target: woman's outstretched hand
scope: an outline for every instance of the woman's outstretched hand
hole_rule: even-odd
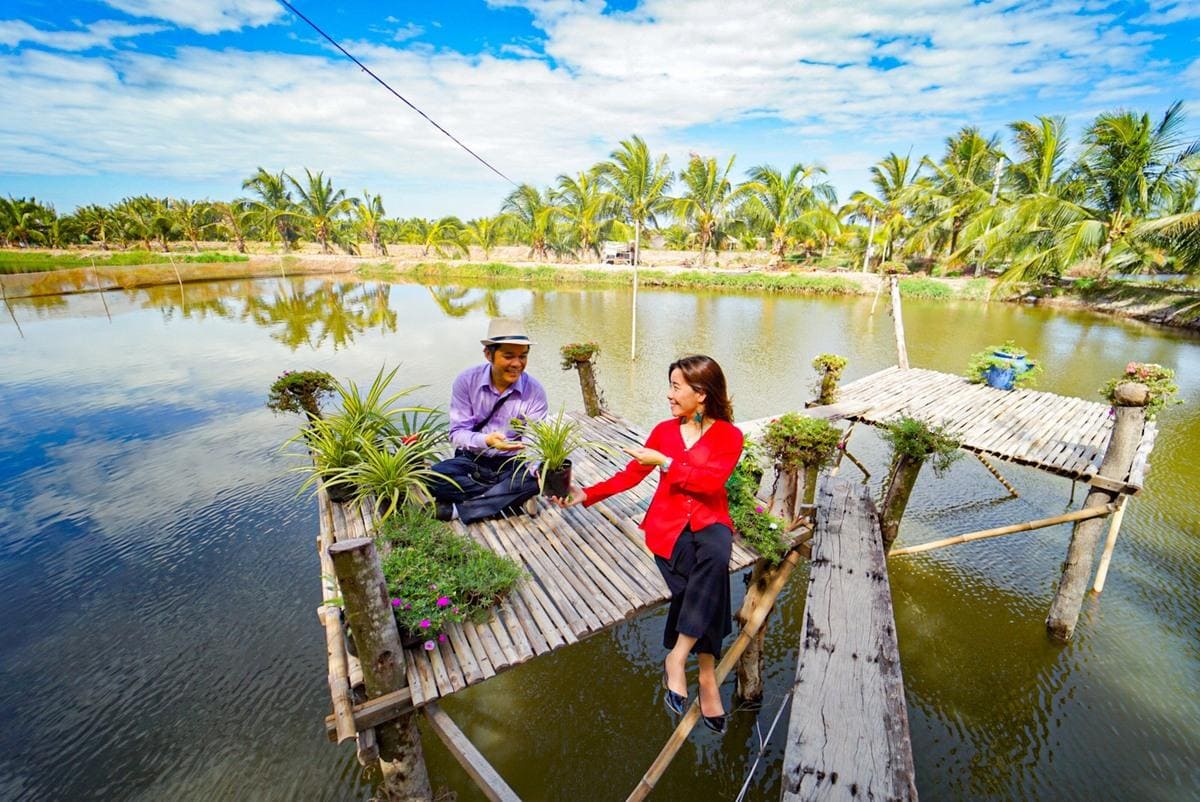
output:
[[[667,461],[667,456],[656,450],[644,447],[627,447],[622,449],[626,453],[643,465],[659,466],[664,465]]]
[[[567,498],[555,497],[553,499],[554,503],[563,508],[569,508],[585,502],[587,498],[586,493],[582,488],[572,485]]]

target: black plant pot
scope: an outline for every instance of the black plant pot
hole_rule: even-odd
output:
[[[325,484],[325,489],[331,502],[344,503],[351,501],[355,497],[357,489],[354,485],[346,483],[339,483],[337,484]]]
[[[542,495],[554,497],[565,498],[569,495],[572,475],[572,465],[570,460],[566,460],[559,468],[545,473],[542,491]]]

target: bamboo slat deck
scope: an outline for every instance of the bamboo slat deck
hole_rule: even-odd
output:
[[[1027,389],[1004,391],[969,382],[965,377],[922,369],[892,367],[849,383],[840,389],[837,404],[854,410],[847,417],[875,425],[904,414],[945,426],[960,438],[965,449],[1084,481],[1093,481],[1112,430],[1109,405]],[[1147,423],[1129,476],[1097,478],[1097,483],[1108,479],[1121,485],[1121,492],[1136,493],[1142,489],[1149,464],[1148,459],[1158,431],[1153,420]]]
[[[520,515],[466,525],[454,520],[454,529],[496,552],[511,557],[524,567],[529,576],[495,609],[487,622],[450,625],[446,630],[448,639],[429,652],[420,647],[405,651],[412,706],[417,708],[494,676],[498,672],[606,629],[670,598],[638,525],[657,486],[657,471],[636,488],[586,509],[579,507],[563,510],[539,500],[539,514],[535,517]],[[374,526],[372,512],[349,505],[331,504],[321,492],[321,546],[366,534]],[[645,435],[626,422],[607,413],[593,419],[577,413],[570,415],[584,426],[588,438],[622,446],[643,444]],[[590,451],[573,455],[575,480],[584,485],[612,475],[625,461]],[[730,566],[732,572],[751,566],[758,555],[735,539]]]

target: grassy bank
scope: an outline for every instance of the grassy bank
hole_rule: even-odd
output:
[[[31,273],[90,267],[94,265],[101,268],[175,263],[220,263],[249,261],[247,256],[212,252],[190,253],[162,253],[146,251],[124,251],[93,255],[5,250],[0,250],[0,273],[8,274]]]

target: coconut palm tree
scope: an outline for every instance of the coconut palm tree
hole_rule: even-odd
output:
[[[270,173],[260,166],[255,174],[242,182],[242,188],[251,191],[257,195],[257,199],[251,201],[256,211],[257,225],[268,238],[273,238],[272,234],[278,237],[285,252],[289,251],[295,236],[293,223],[296,218],[296,209],[287,186],[291,178],[283,171],[276,174]]]
[[[215,217],[214,226],[224,231],[227,237],[233,241],[238,252],[246,253],[246,235],[253,223],[255,212],[252,202],[247,200],[236,200],[231,202],[216,202],[211,205]]]
[[[539,260],[545,260],[555,236],[555,226],[560,210],[554,203],[552,191],[548,188],[543,192],[528,184],[522,184],[511,192],[503,202],[502,210],[517,237],[530,245],[531,253]]]
[[[452,252],[469,259],[469,250],[466,244],[462,223],[457,217],[447,216],[437,220],[413,219],[407,226],[406,241],[423,246],[422,256],[428,256],[431,250],[445,258]]]
[[[144,196],[127,197],[113,207],[113,211],[118,223],[122,238],[126,242],[134,241],[140,243],[147,252],[152,249],[151,240],[158,235],[160,218],[163,211],[159,202],[155,198]]]
[[[836,203],[836,194],[832,185],[823,178],[826,174],[824,168],[797,163],[785,174],[770,165],[761,165],[751,169],[748,181],[740,189],[746,198],[739,210],[745,217],[770,239],[772,255],[776,264],[781,263],[792,240],[801,233],[809,221],[804,216],[822,203]]]
[[[910,188],[920,175],[920,166],[924,158],[914,161],[910,154],[902,157],[893,152],[869,169],[875,192],[857,191],[850,196],[850,202],[840,210],[842,216],[869,223],[864,271],[871,260],[877,225],[879,235],[883,240],[882,261],[891,260],[896,242],[903,237],[908,226],[907,203]]]
[[[614,216],[612,198],[604,190],[595,171],[582,171],[575,177],[561,174],[558,178],[558,188],[552,194],[559,213],[565,224],[569,247],[578,254],[588,250],[599,259],[602,242],[609,238]]]
[[[617,210],[634,229],[635,245],[633,262],[635,269],[640,263],[640,239],[642,231],[648,222],[657,225],[656,216],[670,210],[672,201],[668,195],[674,176],[668,166],[668,157],[662,154],[656,159],[652,157],[644,140],[636,135],[624,141],[611,153],[609,161],[603,162],[595,167]]]
[[[495,216],[478,218],[467,223],[464,229],[465,238],[469,243],[479,246],[483,251],[484,258],[489,260],[492,249],[501,244],[506,233],[508,222],[504,216]]]
[[[53,207],[39,203],[35,198],[9,198],[0,200],[0,241],[7,245],[28,246],[34,244],[43,244],[47,242],[47,232],[57,215]]]
[[[387,255],[387,249],[384,240],[384,232],[383,221],[386,215],[380,194],[371,195],[364,189],[363,200],[354,206],[354,227],[358,234],[366,239],[371,243],[376,255]]]
[[[196,202],[183,199],[174,199],[167,202],[168,211],[175,227],[191,242],[194,252],[199,252],[198,240],[203,236],[205,232],[216,223],[211,204],[205,201]]]
[[[109,208],[95,204],[91,204],[76,209],[74,216],[79,221],[81,232],[92,241],[98,243],[103,251],[109,250],[108,239],[109,234],[115,230],[117,223],[113,210]]]
[[[683,195],[673,202],[673,212],[693,230],[700,253],[700,265],[704,264],[707,251],[711,248],[719,267],[719,241],[726,235],[733,211],[745,193],[745,184],[735,190],[729,178],[736,156],[732,156],[722,169],[715,158],[703,158],[693,153],[686,169],[680,173],[680,179],[685,188]]]
[[[334,235],[339,220],[350,213],[351,209],[357,204],[357,199],[347,198],[345,189],[334,189],[331,180],[325,178],[322,172],[313,173],[306,168],[306,182],[302,184],[292,177],[288,176],[289,181],[299,197],[297,203],[297,215],[311,230],[314,237],[319,243],[323,254],[333,253],[328,243]]]

